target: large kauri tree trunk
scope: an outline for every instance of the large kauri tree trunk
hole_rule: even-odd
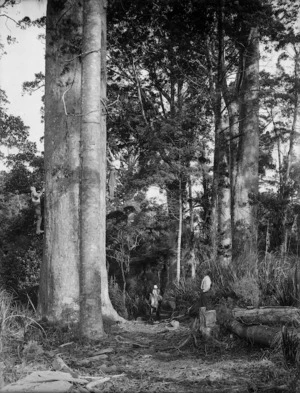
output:
[[[244,57],[245,64],[240,115],[240,131],[239,148],[237,166],[237,172],[235,184],[234,209],[234,237],[233,242],[235,249],[235,255],[239,255],[244,252],[253,253],[256,259],[257,247],[257,216],[258,174],[259,140],[259,128],[258,113],[259,105],[258,101],[259,89],[259,40],[257,28],[251,28],[248,39],[248,44],[245,50]]]
[[[101,33],[101,120],[101,151],[100,164],[102,168],[106,168],[106,123],[107,109],[106,105],[107,93],[106,95],[107,87],[106,55],[107,39],[107,1],[105,0],[100,1]],[[123,317],[120,317],[113,307],[109,295],[108,280],[108,276],[106,264],[106,250],[104,249],[101,253],[100,263],[101,275],[101,292],[102,314],[103,320],[108,319],[116,321],[124,321]],[[99,214],[104,215],[104,217],[101,217],[101,221],[105,220],[106,204],[105,195],[101,191],[100,202],[102,207]],[[102,190],[106,188],[106,178],[101,175],[100,182],[100,189]]]
[[[223,0],[219,2],[218,21],[218,55],[217,74],[215,84],[213,106],[215,125],[215,143],[214,166],[213,194],[212,199],[212,239],[213,257],[221,266],[228,267],[231,263],[231,251],[232,247],[231,230],[231,192],[230,181],[229,158],[229,137],[228,127],[224,127],[223,103],[222,90],[224,77],[225,79],[224,54],[223,6]],[[209,83],[212,85],[212,81]]]
[[[81,139],[81,174],[80,197],[80,238],[81,242],[80,287],[80,327],[82,336],[92,339],[96,339],[104,335],[101,308],[101,260],[105,254],[105,187],[106,167],[103,163],[105,155],[105,139],[101,135],[106,132],[101,127],[101,25],[100,8],[101,0],[85,0],[83,7],[82,80],[82,106]]]
[[[289,148],[286,160],[286,170],[284,176],[284,183],[282,188],[281,197],[286,200],[282,225],[283,229],[283,241],[281,247],[282,255],[285,256],[288,252],[288,241],[289,237],[288,220],[288,210],[289,204],[287,203],[291,197],[290,193],[291,185],[296,186],[296,191],[299,200],[299,187],[298,174],[300,159],[300,83],[300,45],[294,44],[294,70],[295,84],[293,102],[294,100],[293,110],[294,110],[292,127],[289,140]]]
[[[51,321],[79,321],[79,217],[78,213],[79,193],[79,154],[81,91],[81,69],[79,55],[80,48],[76,49],[73,44],[81,40],[82,9],[79,1],[62,1],[49,0],[47,7],[46,42],[45,107],[45,187],[46,191],[45,204],[44,240],[45,244],[43,262],[41,267],[39,301],[39,314]]]

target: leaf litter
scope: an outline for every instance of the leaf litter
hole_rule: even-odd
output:
[[[38,359],[28,363],[11,351],[11,361],[19,371],[7,378],[4,370],[5,383],[13,382],[31,376],[36,382],[38,370],[40,378],[45,378],[45,383],[61,381],[61,390],[48,390],[76,393],[100,392],[104,393],[123,392],[199,392],[208,393],[219,392],[262,392],[291,391],[289,382],[294,374],[284,366],[282,359],[278,354],[252,346],[241,340],[227,334],[223,336],[221,346],[217,342],[204,340],[202,336],[197,338],[197,344],[191,337],[191,324],[182,322],[174,328],[166,321],[155,324],[129,322],[111,326],[110,332],[98,343],[84,343],[74,339],[60,345],[42,343],[44,350],[39,352]],[[1,391],[13,391],[6,386]]]

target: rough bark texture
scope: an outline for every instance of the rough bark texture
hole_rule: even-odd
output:
[[[106,103],[107,79],[106,62],[107,30],[107,18],[106,14],[107,0],[100,1],[101,32],[101,120],[101,151],[100,164],[102,168],[105,168],[105,174],[106,172],[106,118],[107,114]],[[101,254],[100,264],[101,262],[101,292],[102,314],[103,320],[108,319],[116,321],[124,321],[124,319],[118,315],[112,305],[109,297],[108,284],[108,276],[106,264],[106,250],[104,249]],[[100,214],[105,216],[106,209],[105,206],[105,195],[101,191],[100,199],[100,203],[102,207]],[[102,175],[100,178],[100,190],[106,190],[106,178]],[[103,217],[101,219],[103,222]]]
[[[297,303],[297,305],[300,309],[300,261],[298,258],[297,264],[295,270],[295,275],[294,279],[295,285],[295,295]]]
[[[214,167],[213,195],[212,223],[212,244],[214,252],[214,258],[221,265],[226,267],[231,264],[231,251],[232,247],[231,230],[231,197],[229,161],[229,148],[228,127],[224,125],[223,104],[222,93],[223,81],[225,74],[224,67],[224,48],[223,15],[223,1],[221,0],[218,15],[218,55],[217,76],[215,86],[213,107],[215,122],[215,144]]]
[[[179,194],[179,215],[178,228],[177,247],[177,254],[176,273],[176,282],[179,283],[181,274],[181,251],[182,233],[182,229],[183,213],[182,208],[183,210],[182,203],[182,196],[181,181],[180,179]]]
[[[257,246],[257,215],[256,201],[258,193],[258,165],[259,143],[258,103],[259,83],[259,41],[257,28],[251,28],[248,39],[248,43],[244,55],[245,66],[242,90],[242,98],[240,114],[240,134],[237,173],[235,184],[235,205],[234,218],[235,222],[233,243],[235,248],[235,255],[239,255],[243,252],[253,252],[256,256]]]
[[[81,247],[80,302],[80,326],[82,335],[91,339],[96,339],[104,335],[101,308],[101,258],[105,257],[105,185],[106,168],[103,164],[105,155],[105,143],[106,139],[101,136],[106,132],[101,127],[101,26],[100,7],[101,1],[95,0],[85,0],[83,7],[82,80],[82,111],[81,134],[81,175],[80,198],[80,243]]]
[[[225,267],[230,266],[232,259],[232,242],[231,219],[231,188],[230,184],[228,154],[229,150],[228,141],[228,126],[221,121],[221,134],[219,140],[219,155],[220,163],[219,172],[218,199],[218,236],[219,240],[218,247],[218,259],[220,264]]]
[[[286,160],[286,170],[284,176],[284,184],[282,185],[281,198],[285,199],[289,197],[289,192],[287,190],[291,188],[291,184],[296,181],[300,159],[300,97],[299,93],[300,85],[300,45],[294,45],[294,71],[295,83],[294,104],[294,111],[292,127],[289,140],[289,148]],[[288,253],[289,233],[290,231],[287,224],[288,218],[288,204],[286,203],[282,224],[284,233],[283,234],[283,241],[281,247],[282,253],[284,257]],[[299,185],[298,187],[298,196],[299,194]]]
[[[75,116],[80,113],[81,78],[79,58],[75,56],[80,52],[81,18],[82,11],[79,1],[63,1],[48,0],[47,12],[46,43],[45,140],[45,169],[46,173],[45,184],[46,193],[45,202],[45,245],[43,262],[41,268],[39,302],[39,313],[50,320],[68,322],[72,320],[77,321],[79,316],[79,245],[78,230],[79,170],[80,166],[79,155],[80,117]],[[69,42],[75,42],[79,44],[78,51],[74,46],[65,45]]]
[[[282,324],[292,324],[295,326],[300,326],[300,309],[293,307],[263,307],[265,308],[251,309],[244,309],[236,308],[232,310],[233,318],[237,319],[246,324]]]

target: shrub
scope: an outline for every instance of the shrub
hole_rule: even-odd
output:
[[[149,314],[150,308],[149,304],[146,299],[143,295],[128,293],[126,295],[126,308],[128,312],[128,318],[131,319],[135,319],[139,316],[144,316],[148,314]]]
[[[14,296],[10,293],[4,289],[0,289],[0,347],[2,348],[3,344],[11,337],[15,340],[16,336],[23,336],[24,339],[24,333],[26,328],[26,324],[31,321],[34,321],[32,317],[30,317],[30,311],[24,307],[20,307],[16,302]]]
[[[109,294],[111,302],[114,308],[118,313],[121,317],[127,318],[127,312],[125,304],[124,305],[123,293],[115,279],[111,278],[109,282]]]
[[[171,301],[175,302],[177,310],[181,312],[186,310],[192,305],[198,301],[200,301],[201,295],[201,290],[200,292],[201,285],[201,281],[197,278],[195,279],[181,279],[179,283],[175,283],[170,286],[165,293],[163,301]]]
[[[259,305],[260,297],[260,291],[259,286],[257,280],[252,276],[248,275],[236,280],[231,284],[232,290],[237,297],[239,301],[239,306],[252,306],[256,307]]]
[[[282,305],[289,306],[294,305],[296,300],[295,297],[294,283],[293,279],[294,267],[296,260],[292,257],[283,257],[277,253],[267,253],[263,259],[262,257],[258,265],[259,275],[259,282],[261,290],[263,304],[272,305]]]

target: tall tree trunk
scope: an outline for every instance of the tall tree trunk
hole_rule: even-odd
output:
[[[82,9],[79,0],[74,2],[49,0],[47,7],[46,45],[45,106],[45,193],[44,240],[45,244],[43,262],[41,267],[39,301],[38,309],[41,316],[53,321],[79,321],[79,217],[78,213],[79,199],[79,172],[80,168],[79,153],[80,125],[81,99],[81,71],[80,60],[74,52],[74,48],[65,43],[80,41],[81,37],[82,15]]]
[[[224,65],[223,8],[223,0],[219,0],[218,25],[218,58],[217,73],[213,106],[215,122],[215,144],[214,167],[212,223],[212,235],[213,257],[220,264],[227,267],[231,262],[231,194],[229,172],[229,151],[228,147],[229,143],[229,128],[224,126],[224,117],[222,105],[223,102],[222,97],[223,80],[225,77]]]
[[[257,254],[257,208],[256,202],[258,194],[258,169],[259,147],[258,97],[259,91],[259,43],[258,28],[251,28],[247,45],[244,55],[245,68],[242,89],[242,98],[240,114],[240,130],[239,151],[237,163],[237,173],[235,187],[235,203],[234,218],[235,222],[233,243],[235,247],[235,254],[238,255],[244,252],[252,253],[255,265]]]
[[[294,111],[292,127],[290,134],[289,143],[289,148],[286,160],[286,171],[284,175],[284,180],[282,189],[282,193],[281,197],[285,201],[290,198],[291,181],[293,181],[292,177],[294,177],[292,172],[295,166],[299,165],[300,159],[300,98],[299,94],[300,82],[300,47],[298,48],[294,45],[295,56],[294,57],[294,72],[295,82],[294,105]],[[281,247],[282,253],[284,257],[288,251],[287,247],[288,241],[288,236],[289,232],[287,226],[288,216],[288,205],[287,203],[284,211],[283,224],[282,222],[283,230],[283,241]]]
[[[106,141],[107,129],[106,124],[107,110],[106,106],[107,94],[107,74],[106,59],[107,37],[107,0],[102,0],[100,3],[101,29],[101,128],[102,132],[101,135],[101,151],[100,164],[102,168],[105,168],[105,174],[106,172]],[[101,276],[101,291],[102,313],[103,320],[108,319],[116,321],[124,321],[123,317],[120,317],[113,307],[109,295],[108,276],[106,262],[106,250],[104,249],[101,254],[100,262]],[[106,219],[105,212],[106,212],[105,201],[105,195],[101,190],[100,199],[101,209],[100,214],[105,216],[100,220]],[[106,188],[106,178],[101,175],[100,182],[100,189],[102,190]],[[102,243],[105,241],[102,237]],[[103,234],[104,238],[105,234]]]
[[[232,263],[232,237],[231,214],[231,184],[230,180],[229,147],[229,128],[226,123],[222,121],[221,124],[221,134],[219,138],[219,154],[220,166],[218,194],[218,233],[219,237],[218,252],[218,260],[220,265],[227,267]]]
[[[181,249],[182,235],[183,215],[182,193],[182,186],[181,179],[179,179],[179,196],[178,194],[179,202],[179,214],[178,227],[177,248],[177,253],[176,274],[176,281],[178,284],[180,280],[181,270]]]
[[[191,267],[191,278],[194,279],[196,278],[196,271],[197,261],[195,253],[195,243],[194,222],[194,218],[193,199],[192,188],[192,184],[191,173],[188,177],[188,202],[189,206],[190,222],[190,237],[189,244],[190,256],[189,263]]]
[[[80,327],[82,336],[92,339],[96,339],[104,335],[101,308],[101,259],[105,253],[105,204],[105,187],[106,167],[103,163],[105,155],[105,142],[103,148],[103,139],[102,134],[106,131],[101,128],[101,34],[100,0],[85,0],[83,7],[82,82],[81,154],[80,215],[81,262],[80,267]]]

